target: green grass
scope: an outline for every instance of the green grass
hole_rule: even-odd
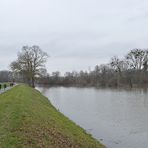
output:
[[[0,95],[0,148],[104,148],[104,146],[94,139],[81,128],[67,118],[53,107],[46,97],[44,97],[41,93],[36,90],[24,85],[19,85],[4,93]]]

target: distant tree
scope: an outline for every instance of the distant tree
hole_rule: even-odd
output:
[[[107,86],[108,80],[108,75],[109,69],[110,69],[108,64],[101,64],[99,67],[101,75],[100,74],[101,77],[100,82],[101,86],[104,86],[102,87]]]
[[[116,69],[114,70],[120,74],[118,75],[121,75],[122,67],[122,61],[117,57],[115,56],[111,58],[111,60],[110,64],[113,69]]]
[[[144,72],[148,73],[147,72],[148,68],[148,49],[145,50],[145,55],[143,64],[143,68]]]
[[[60,82],[60,75],[61,75],[59,71],[54,71],[56,72],[52,72],[52,81],[55,81],[55,83],[57,86]]]
[[[25,76],[27,80],[29,85],[33,87],[35,87],[35,78],[40,75],[42,70],[41,69],[45,68],[45,62],[46,62],[48,57],[47,53],[42,51],[39,46],[35,46],[37,45],[30,47],[29,46],[25,46],[23,47],[21,52],[18,53],[18,55],[17,60],[12,62],[10,66],[13,71],[21,74]]]
[[[130,67],[131,68],[137,70],[141,70],[143,67],[145,63],[146,61],[147,63],[147,57],[148,51],[146,50],[138,49],[134,49],[132,50],[127,54],[126,58],[128,63]]]
[[[121,60],[117,57],[115,56],[111,58],[111,60],[110,64],[114,71],[115,71],[116,75],[117,79],[116,77],[117,83],[118,86],[123,76],[123,73],[126,69],[127,71],[128,66],[126,62],[123,60]]]
[[[59,78],[60,76],[60,72],[58,71],[54,72],[52,72],[52,76],[56,78]]]
[[[12,72],[5,70],[1,71],[0,72],[0,82],[7,82],[11,81],[12,77]]]

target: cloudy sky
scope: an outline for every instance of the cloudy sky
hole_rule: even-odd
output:
[[[94,67],[95,65],[108,62],[110,57],[114,55],[121,57],[127,53],[130,49],[137,48],[148,48],[148,0],[0,0],[0,70],[9,68],[9,63],[15,59],[18,52],[24,44],[30,46],[35,44],[39,46],[50,55],[47,65],[48,72],[56,71],[57,70],[62,72],[82,69],[87,70]]]

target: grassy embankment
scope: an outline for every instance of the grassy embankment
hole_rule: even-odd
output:
[[[47,98],[43,96],[40,92],[36,91],[36,90],[24,85],[19,85],[4,93],[0,95],[0,148],[104,148],[104,146],[102,145],[85,132],[83,129],[76,125],[67,118],[62,114],[55,109],[50,103]]]

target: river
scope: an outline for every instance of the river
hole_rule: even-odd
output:
[[[57,109],[76,123],[82,127],[89,133],[91,133],[93,136],[104,144],[109,148],[144,148],[148,147],[148,91],[141,89],[128,90],[114,89],[100,89],[92,88],[60,87],[53,87],[49,88],[45,87],[38,87],[37,89],[41,91],[44,95],[48,97],[50,101]]]

